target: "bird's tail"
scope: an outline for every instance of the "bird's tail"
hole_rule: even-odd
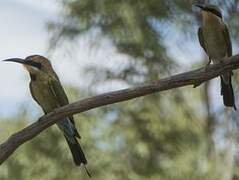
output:
[[[232,73],[224,75],[223,74],[223,78],[221,75],[221,94],[223,97],[223,101],[225,106],[232,107],[234,107],[235,111],[237,109],[235,105],[235,101],[233,89],[232,85],[231,80]]]
[[[75,137],[74,136],[75,140],[75,143],[73,143],[66,138],[68,137],[65,137],[66,140],[72,154],[73,158],[74,161],[77,166],[80,166],[81,164],[81,163],[85,165],[88,163],[87,162],[87,161],[83,151],[79,143]],[[89,177],[91,177],[91,174],[90,173],[86,167],[87,166],[84,166],[85,169],[87,174],[88,174]]]

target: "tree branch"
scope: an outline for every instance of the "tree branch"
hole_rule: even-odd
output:
[[[20,131],[12,135],[4,142],[0,146],[0,164],[2,164],[19,146],[35,137],[44,130],[52,125],[58,121],[69,115],[83,112],[99,107],[115,103],[124,101],[154,93],[184,86],[191,85],[196,86],[204,82],[214,78],[226,72],[239,68],[239,55],[231,57],[219,64],[211,65],[206,69],[202,68],[168,77],[149,84],[139,86],[134,88],[130,88],[122,90],[106,93],[92,97],[84,99],[56,109],[52,112],[40,117],[38,121],[33,123]]]

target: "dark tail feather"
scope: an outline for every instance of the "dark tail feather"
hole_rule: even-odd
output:
[[[78,139],[75,139],[77,143],[74,144],[72,143],[65,137],[68,145],[72,154],[74,162],[78,167],[79,165],[80,167],[81,163],[85,165],[87,164],[87,161],[83,151],[80,145],[77,140]],[[86,166],[84,166],[85,169],[87,174],[88,174],[89,177],[91,177],[91,175]]]
[[[82,149],[79,143],[75,143],[76,144],[71,143],[66,137],[66,140],[71,151],[73,158],[74,161],[76,165],[80,166],[82,164],[80,163],[87,164],[87,161],[84,154]],[[77,140],[75,141],[77,142]]]
[[[224,82],[223,78],[221,76],[221,94],[223,97],[223,101],[225,106],[232,107],[234,107],[235,111],[237,109],[235,105],[235,102],[233,89],[231,81],[231,77],[229,78],[229,82],[228,84]]]

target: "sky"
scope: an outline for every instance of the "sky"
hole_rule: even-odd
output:
[[[8,58],[17,57],[24,58],[30,55],[39,54],[48,57],[48,45],[50,37],[46,24],[50,21],[55,22],[59,21],[59,14],[61,11],[61,6],[56,4],[56,0],[43,0],[39,1],[33,0],[0,0],[0,20],[1,24],[0,33],[0,37],[1,41],[0,46],[0,60]],[[87,43],[90,37],[85,36],[79,39],[77,46],[77,54],[73,57],[78,59],[73,61],[70,57],[58,52],[53,54],[51,61],[56,72],[64,84],[69,84],[77,86],[83,86],[87,84],[84,79],[83,68],[88,65],[96,65],[105,66],[115,70],[127,64],[128,57],[125,55],[119,54],[116,49],[108,39],[102,38],[97,46],[93,47]],[[33,111],[40,109],[36,103],[32,100],[29,89],[29,79],[28,75],[21,65],[12,63],[0,62],[0,83],[4,85],[0,89],[0,117],[6,117],[11,116],[19,110],[23,104],[33,108]],[[179,38],[180,38],[180,34],[174,33],[174,39],[170,35],[165,41],[168,47],[170,55],[179,62],[183,66],[185,70],[189,69],[192,63],[191,60],[199,61],[201,59],[202,51],[196,39],[196,31],[195,33],[195,41],[189,42],[187,46],[180,47],[176,45]],[[115,85],[117,84],[110,82],[100,88],[98,93],[125,88],[128,85],[122,84]],[[218,99],[219,95],[214,98]]]

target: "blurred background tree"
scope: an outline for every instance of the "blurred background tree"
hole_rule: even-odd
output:
[[[207,83],[196,89],[187,87],[148,96],[87,112],[76,116],[79,129],[82,139],[81,143],[85,151],[89,163],[88,167],[95,179],[133,179],[149,179],[153,180],[164,179],[239,179],[239,173],[236,158],[237,153],[236,124],[238,117],[236,112],[229,113],[225,111],[222,105],[218,105],[214,108],[215,103],[222,103],[221,99],[215,101],[214,94],[220,94],[220,89],[211,83]],[[100,46],[102,41],[107,41],[117,52],[123,56],[124,60],[115,61],[114,58],[107,60],[115,67],[109,68],[100,62],[96,64],[91,64],[83,69],[87,87],[67,87],[67,93],[72,101],[98,93],[100,88],[107,89],[107,82],[116,87],[134,86],[138,84],[150,82],[175,73],[204,65],[208,58],[202,56],[201,61],[194,61],[193,55],[187,53],[187,46],[190,46],[190,41],[197,41],[197,29],[200,23],[200,18],[197,10],[192,7],[193,0],[173,0],[169,1],[159,0],[140,1],[136,0],[122,0],[118,1],[106,0],[62,0],[62,21],[55,23],[49,23],[48,27],[52,37],[49,45],[51,54],[60,49],[68,52],[77,65],[78,62],[76,56],[78,41],[83,36],[91,36],[89,42],[96,48]],[[0,179],[76,179],[87,179],[83,169],[75,167],[68,152],[66,145],[57,129],[53,127],[22,147],[0,168]],[[220,5],[231,32],[235,51],[238,46],[237,42],[238,30],[238,0],[217,0],[209,2]],[[4,139],[17,128],[26,126],[27,121],[19,121],[19,117],[11,123],[7,120],[0,124],[4,131],[0,131],[0,137]],[[184,48],[184,57],[188,57],[187,66],[173,56],[175,47]],[[234,80],[235,92],[237,93],[237,73],[235,73]],[[24,113],[20,114],[21,119],[32,119]],[[172,38],[178,36],[176,44]]]

